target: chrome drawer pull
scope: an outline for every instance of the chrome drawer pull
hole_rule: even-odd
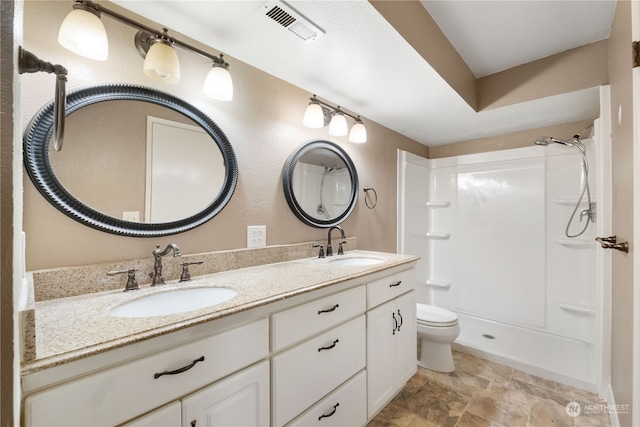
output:
[[[401,280],[396,283],[393,283],[388,286],[390,287],[396,287],[400,285],[401,285],[402,281]]]
[[[318,417],[319,422],[321,419],[326,417],[326,418],[330,417],[334,415],[336,411],[338,406],[339,406],[339,403],[336,403],[333,408],[332,411],[328,414],[324,414]]]
[[[321,347],[318,349],[318,353],[319,352],[323,350],[329,350],[335,347],[336,345],[339,341],[337,338],[332,344],[326,347]]]
[[[195,360],[190,364],[186,366],[173,371],[165,371],[161,373],[156,373],[154,374],[154,378],[156,379],[164,375],[172,375],[179,374],[188,370],[194,367],[197,363],[205,360],[205,356],[201,356],[201,357]]]
[[[322,314],[323,313],[327,313],[335,311],[339,306],[339,304],[335,304],[334,306],[328,309],[318,311],[318,315]]]

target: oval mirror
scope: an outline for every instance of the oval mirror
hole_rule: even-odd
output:
[[[150,88],[128,85],[106,85],[81,89],[68,94],[65,129],[65,144],[62,151],[53,151],[51,141],[53,129],[53,103],[44,106],[32,119],[24,134],[24,154],[27,173],[41,194],[60,211],[79,222],[105,232],[136,237],[153,237],[180,233],[201,225],[215,216],[229,201],[237,185],[238,170],[234,151],[225,134],[208,116],[179,98]]]
[[[283,184],[285,197],[291,209],[298,218],[309,225],[320,228],[330,227],[338,224],[345,220],[355,207],[358,193],[358,179],[356,169],[352,161],[346,152],[337,145],[329,141],[317,140],[304,144],[291,154],[285,163],[283,171]]]

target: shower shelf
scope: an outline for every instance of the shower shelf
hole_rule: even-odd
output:
[[[565,302],[561,301],[556,301],[556,304],[563,310],[576,313],[589,315],[591,316],[595,315],[595,308]]]
[[[426,285],[430,287],[444,289],[448,289],[452,286],[450,282],[446,282],[435,280],[426,280]]]
[[[427,200],[426,205],[428,208],[440,208],[447,207],[451,206],[451,201],[428,201]]]
[[[555,237],[554,240],[556,243],[567,247],[582,248],[591,248],[595,246],[596,242],[591,240],[570,238]]]
[[[560,205],[574,206],[578,203],[579,199],[580,198],[574,197],[572,198],[559,198],[553,199],[553,203]],[[581,205],[587,205],[588,202],[586,198],[583,198],[582,202],[581,200]],[[592,203],[594,203],[597,201],[594,199],[592,199]]]
[[[440,240],[446,240],[450,238],[451,237],[451,233],[441,232],[427,232],[425,236],[429,239]]]

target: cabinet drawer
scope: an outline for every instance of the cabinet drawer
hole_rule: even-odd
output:
[[[366,409],[366,375],[365,370],[361,372],[338,389],[316,404],[297,419],[288,425],[290,426],[311,427],[315,426],[330,427],[353,426],[364,426],[367,420]]]
[[[272,348],[274,352],[280,350],[339,324],[364,312],[366,307],[366,291],[364,285],[315,300],[287,310],[272,315]]]
[[[367,308],[369,309],[381,304],[398,296],[414,289],[416,277],[415,276],[415,269],[413,268],[381,279],[380,279],[367,284]]]
[[[363,315],[345,324],[302,343],[272,358],[273,402],[273,415],[274,425],[279,426],[283,425],[308,408],[355,374],[365,366],[366,352],[365,316]]]
[[[27,426],[102,426],[118,424],[184,395],[268,356],[268,319],[265,318],[209,337],[152,355],[32,394],[25,399],[25,422]],[[155,374],[178,369],[192,364],[203,355],[205,361],[198,362],[190,369],[176,375],[163,375],[155,378]]]

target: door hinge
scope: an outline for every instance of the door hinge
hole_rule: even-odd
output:
[[[633,42],[632,43],[632,56],[633,68],[640,66],[640,42],[636,41],[635,41]]]

